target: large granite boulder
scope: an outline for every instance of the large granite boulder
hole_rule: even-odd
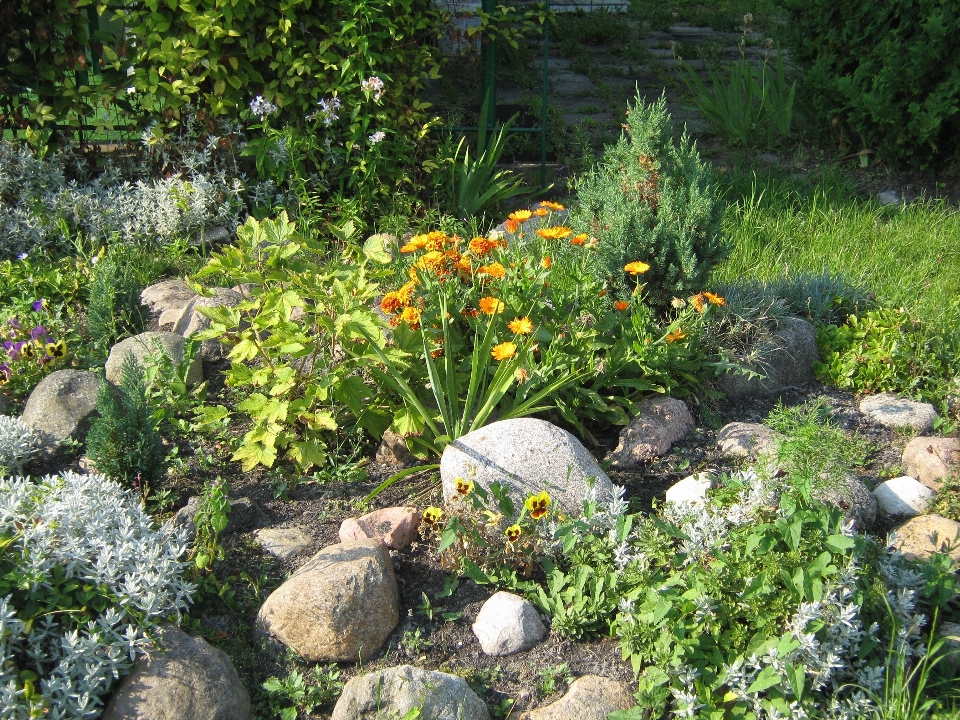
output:
[[[160,351],[167,355],[176,366],[184,360],[186,340],[178,334],[167,332],[145,332],[122,341],[112,348],[105,366],[106,380],[118,386],[120,382],[123,362],[128,355],[132,357],[143,366],[146,357]],[[187,382],[192,385],[198,384],[203,381],[202,357],[197,353],[190,365]]]
[[[181,279],[171,279],[159,282],[144,289],[141,293],[140,298],[142,303],[150,308],[151,312],[161,316],[166,312],[176,310],[181,311],[198,295]]]
[[[904,449],[902,456],[902,464],[906,473],[933,490],[940,490],[943,480],[960,467],[960,439],[953,437],[917,437],[910,441]]]
[[[37,432],[48,450],[52,451],[68,440],[84,441],[94,418],[96,403],[100,387],[100,380],[97,374],[89,371],[65,369],[53,372],[42,380],[34,389],[28,399],[21,418],[23,423]]]
[[[620,433],[618,446],[607,456],[612,468],[620,470],[629,470],[638,468],[643,462],[665,454],[669,451],[673,443],[683,438],[695,425],[694,419],[683,401],[668,396],[656,396],[644,400],[639,404],[636,416]]]
[[[381,540],[375,539],[337,544],[323,549],[299,569],[267,598],[258,615],[258,625],[309,662],[355,662],[377,652],[399,621],[399,593],[391,559]]]
[[[160,633],[160,648],[152,649],[138,660],[132,671],[119,685],[102,716],[102,720],[247,720],[253,716],[249,695],[241,683],[236,670],[226,654],[208,644],[206,640],[189,636],[176,627],[166,627]]]
[[[739,399],[778,394],[788,389],[805,387],[814,379],[813,364],[819,360],[815,327],[807,321],[799,318],[781,318],[770,342],[763,349],[763,360],[750,368],[763,377],[758,377],[729,373],[721,376],[718,380],[719,385],[730,399]]]
[[[896,530],[896,539],[893,546],[909,559],[928,561],[935,552],[947,552],[955,563],[960,563],[960,523],[938,515],[922,515],[911,519]]]
[[[403,665],[353,678],[347,682],[331,716],[331,720],[379,720],[387,718],[404,718],[411,710],[420,709],[418,717],[427,720],[489,720],[489,713],[484,703],[462,678],[445,673],[425,670],[407,665]]]
[[[518,513],[527,497],[547,490],[556,504],[569,513],[578,514],[582,512],[584,499],[590,487],[594,486],[598,500],[609,500],[612,495],[612,483],[585,447],[570,433],[546,421],[532,418],[520,418],[495,422],[461,437],[446,446],[441,457],[440,469],[444,499],[448,500],[456,494],[456,478],[472,480],[487,490],[494,481],[510,488],[510,494]]]

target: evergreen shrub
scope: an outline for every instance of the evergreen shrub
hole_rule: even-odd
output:
[[[960,129],[960,5],[956,0],[897,0],[893,2],[834,2],[830,0],[785,0],[783,4],[788,13],[788,43],[792,59],[805,67],[804,85],[817,114],[849,143],[847,152],[873,148],[883,160],[919,165],[960,160],[960,145],[956,142]]]
[[[139,299],[140,287],[132,265],[118,249],[103,255],[91,272],[89,307],[87,317],[87,326],[92,344],[100,350],[108,351],[109,347],[124,336],[135,334],[143,328],[146,312]]]
[[[570,218],[575,231],[588,233],[597,241],[594,271],[600,280],[611,283],[620,296],[630,295],[632,281],[623,268],[628,262],[641,261],[652,267],[638,279],[643,283],[645,297],[653,306],[666,307],[672,299],[700,292],[705,287],[711,268],[727,254],[728,248],[720,233],[721,206],[717,197],[710,167],[701,160],[695,146],[685,134],[676,141],[664,98],[648,106],[639,95],[629,113],[625,132],[616,144],[607,147],[598,166],[581,181],[577,189],[578,206]]]

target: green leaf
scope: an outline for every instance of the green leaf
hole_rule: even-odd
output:
[[[766,666],[760,672],[754,681],[747,689],[747,693],[759,693],[772,687],[780,683],[780,678],[773,666]]]
[[[384,264],[390,263],[392,259],[391,254],[383,248],[383,235],[373,235],[366,240],[363,246],[362,250],[365,256],[372,261]]]
[[[842,553],[854,547],[856,545],[854,538],[849,537],[842,535],[831,535],[827,537],[825,542],[828,548],[836,552]]]
[[[314,466],[320,466],[325,462],[326,456],[326,450],[315,440],[293,441],[289,447],[286,454],[292,460],[303,470],[307,470]]]

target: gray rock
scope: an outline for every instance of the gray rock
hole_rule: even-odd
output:
[[[706,503],[707,492],[714,486],[713,476],[707,472],[702,472],[687,477],[671,486],[666,492],[665,497],[666,502],[681,505],[702,505]]]
[[[944,654],[941,661],[938,666],[940,670],[945,670],[945,676],[949,678],[955,678],[960,668],[960,623],[948,622],[941,622],[937,630],[938,637],[944,641]]]
[[[909,559],[927,561],[931,559],[934,553],[942,552],[948,554],[955,563],[960,563],[960,523],[938,515],[921,515],[911,519],[896,530],[893,546]]]
[[[683,438],[695,425],[693,418],[684,402],[675,398],[664,396],[656,396],[644,400],[639,404],[637,414],[633,419],[620,433],[618,446],[607,456],[612,468],[623,470],[635,469],[644,462],[667,453],[674,442]]]
[[[144,289],[141,293],[140,298],[142,303],[150,308],[152,313],[161,314],[169,310],[181,310],[185,307],[197,296],[195,292],[187,286],[183,280],[177,279],[172,279],[159,282]]]
[[[377,462],[390,464],[407,465],[413,461],[413,457],[409,450],[403,437],[388,429],[384,433],[375,458]]]
[[[522,714],[519,720],[605,720],[609,714],[619,710],[627,710],[635,705],[631,691],[625,683],[594,675],[587,675],[578,678],[571,684],[566,694],[554,703]]]
[[[42,380],[29,395],[21,420],[40,435],[48,453],[54,452],[61,444],[70,439],[83,442],[95,416],[95,406],[100,387],[100,379],[94,372],[66,369],[53,372]]]
[[[158,325],[161,329],[166,328],[171,328],[177,324],[183,316],[184,308],[167,309],[161,313],[158,320]]]
[[[197,296],[184,308],[180,317],[175,324],[172,331],[186,339],[209,328],[212,321],[197,309],[202,308],[208,308],[224,306],[235,307],[243,300],[243,296],[235,290],[224,288],[212,288],[213,295],[208,297]],[[202,345],[202,352],[204,357],[213,360],[217,360],[223,357],[223,345],[217,340],[203,340]]]
[[[718,433],[717,437],[719,449],[727,456],[754,458],[762,454],[768,454],[775,450],[778,435],[770,428],[762,424],[752,423],[734,422],[726,425]]]
[[[960,467],[960,439],[944,437],[924,437],[920,436],[910,441],[904,449],[902,456],[902,462],[905,472],[933,490],[940,490],[943,480]]]
[[[896,190],[887,190],[889,191],[884,191],[877,194],[877,200],[883,205],[900,205],[901,201],[900,193]]]
[[[878,503],[879,509],[888,515],[903,515],[911,517],[924,513],[930,503],[936,497],[936,493],[909,476],[903,476],[886,481],[874,489],[873,493]]]
[[[363,540],[334,545],[321,550],[269,596],[259,611],[257,621],[259,626],[310,662],[353,662],[375,655],[399,621],[399,594],[393,566],[388,552],[380,540]]]
[[[877,500],[863,482],[853,476],[847,476],[841,479],[832,479],[818,483],[811,492],[812,497],[825,503],[833,505],[844,511],[846,518],[854,520],[856,529],[861,532],[865,531],[871,527],[876,519],[878,508]]]
[[[751,368],[764,377],[757,377],[728,373],[717,379],[721,388],[731,400],[778,394],[790,388],[803,388],[814,379],[812,364],[819,360],[815,327],[804,319],[782,317],[770,343],[763,349],[764,360]]]
[[[214,249],[222,245],[230,243],[235,235],[226,228],[221,226],[206,229],[201,235],[197,237],[193,243],[195,246],[204,247],[208,250]]]
[[[508,592],[500,591],[491,596],[483,605],[472,627],[484,653],[491,656],[504,656],[531,649],[544,639],[548,632],[534,606],[524,598]]]
[[[119,685],[102,716],[102,720],[170,720],[176,719],[205,720],[247,720],[253,716],[249,696],[230,660],[224,652],[209,645],[204,639],[190,637],[176,627],[166,627],[160,633],[160,649],[150,651],[138,660],[133,670]]]
[[[425,720],[489,720],[489,714],[485,705],[462,678],[445,673],[425,670],[407,665],[403,665],[353,678],[347,682],[331,716],[331,720],[385,720],[389,718],[401,718],[418,707],[421,711],[419,717]]]
[[[185,350],[185,339],[178,334],[166,332],[145,332],[122,341],[111,349],[105,368],[106,379],[113,384],[119,385],[124,359],[130,354],[143,366],[146,357],[160,350],[168,356],[176,366],[183,361]],[[198,353],[193,359],[188,372],[187,380],[192,386],[203,381],[203,373],[201,357]]]
[[[859,406],[860,411],[872,421],[891,428],[908,427],[921,433],[930,431],[938,415],[932,404],[919,402],[904,398],[900,398],[893,393],[883,393],[864,397]]]
[[[301,528],[266,528],[256,531],[256,537],[258,542],[265,551],[281,559],[286,559],[303,552],[313,543],[313,538]]]
[[[456,478],[462,478],[474,481],[487,490],[494,481],[510,487],[510,495],[518,512],[528,496],[547,490],[555,503],[571,514],[578,515],[582,512],[584,498],[590,486],[594,486],[598,500],[610,500],[613,484],[583,445],[568,432],[545,421],[532,418],[520,418],[496,422],[463,436],[446,446],[441,457],[440,468],[444,500],[448,500],[456,494]]]

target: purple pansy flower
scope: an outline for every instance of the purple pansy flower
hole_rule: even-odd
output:
[[[41,338],[48,338],[49,336],[48,330],[43,326],[35,326],[31,331],[31,337],[33,340],[37,340]]]
[[[9,365],[5,364],[0,364],[0,378],[4,383],[10,380],[12,376],[12,369]]]
[[[38,312],[46,308],[45,299],[41,299],[34,301],[31,306],[34,311]]]
[[[21,349],[24,343],[23,342],[11,343],[9,341],[4,343],[4,347],[8,352],[10,359],[15,362],[19,360],[21,356]]]
[[[21,330],[22,327],[17,317],[8,319],[8,325],[16,330]]]

